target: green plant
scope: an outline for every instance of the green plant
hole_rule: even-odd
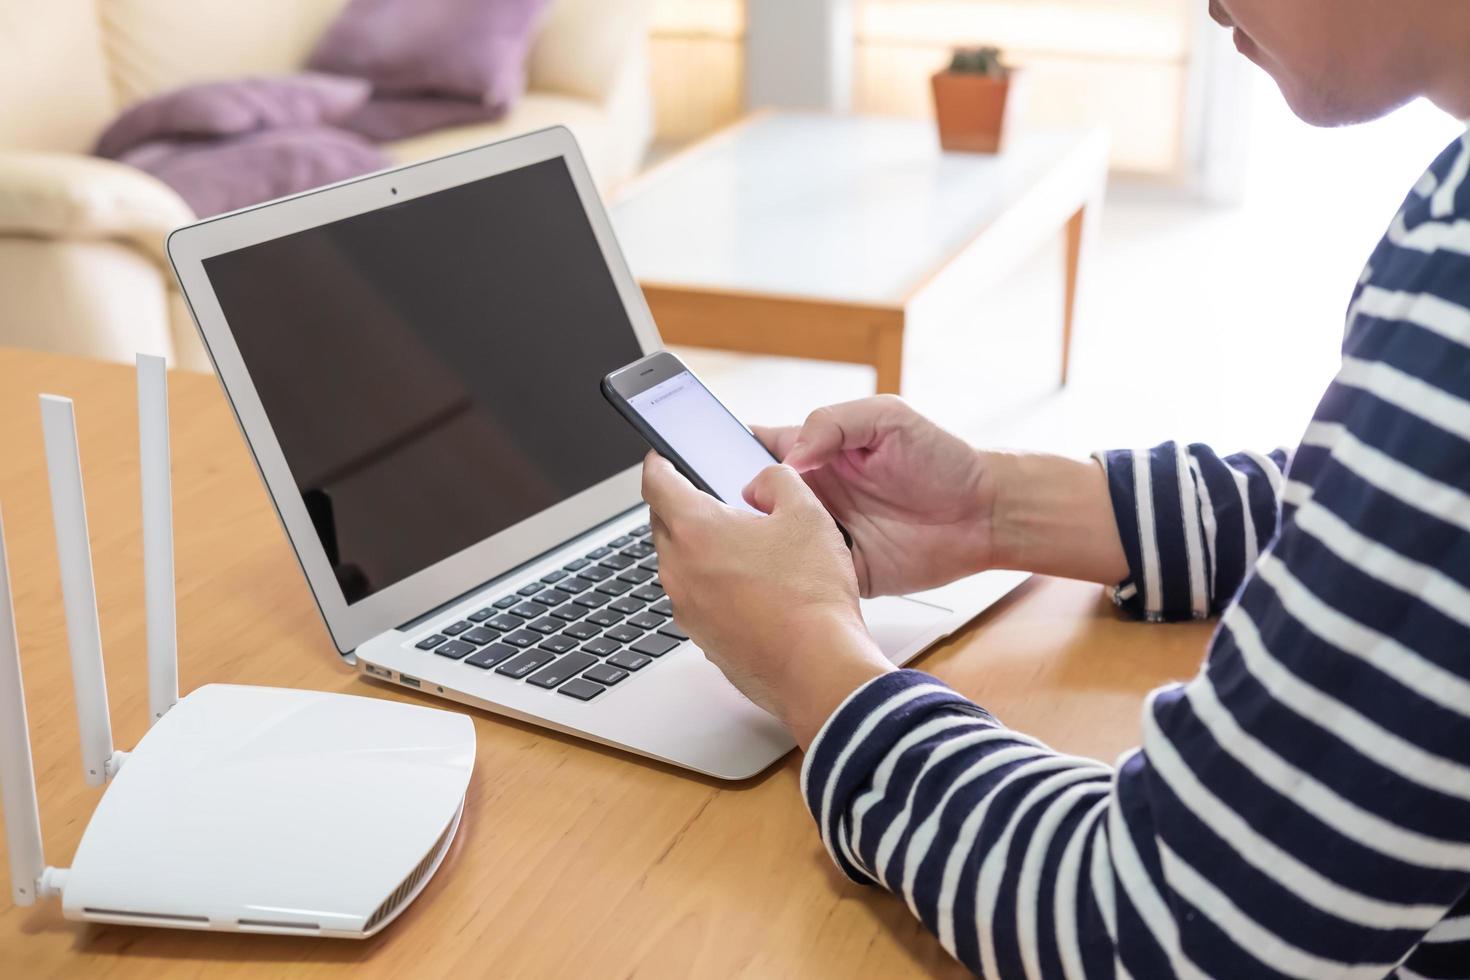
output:
[[[1002,54],[999,48],[992,46],[970,48],[955,49],[948,71],[956,73],[981,75],[988,77],[1003,78],[1011,71],[1002,61]]]

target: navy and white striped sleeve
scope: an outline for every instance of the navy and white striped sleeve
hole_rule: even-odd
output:
[[[1206,446],[1169,442],[1149,450],[1115,450],[1094,454],[1106,471],[1110,493],[1130,571],[1129,578],[1112,589],[1114,601],[1130,615],[1151,621],[1174,621],[1218,615],[1234,595],[1278,528],[1283,483],[1290,456],[1284,449],[1267,454],[1248,452],[1223,457]]]
[[[1419,185],[1379,250],[1354,299],[1342,365],[1294,455],[1219,457],[1200,446],[1104,456],[1137,589],[1123,600],[1153,619],[1199,615],[1225,607],[1202,670],[1191,682],[1152,692],[1142,712],[1143,744],[1112,767],[1050,751],[921,672],[896,671],[859,688],[829,719],[807,753],[801,787],[832,858],[851,878],[895,891],[961,962],[989,977],[1470,978],[1470,141],[1469,137],[1446,153]]]

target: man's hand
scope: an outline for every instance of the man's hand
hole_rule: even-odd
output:
[[[754,429],[774,455],[802,474],[824,504],[853,537],[852,556],[863,596],[901,594],[941,585],[993,566],[996,558],[992,531],[997,484],[982,454],[922,416],[897,396],[883,395],[815,410],[802,426]]]
[[[660,578],[682,626],[739,690],[786,725],[805,749],[840,701],[867,680],[894,669],[869,636],[859,611],[857,582],[852,560],[831,518],[794,469],[775,465],[762,472],[746,490],[746,500],[763,514],[734,509],[692,486],[668,461],[650,452],[643,466],[643,496],[650,506]]]
[[[990,568],[1008,568],[1115,585],[1129,573],[1103,472],[1096,463],[1049,455],[978,451],[922,416],[896,396],[884,395],[815,410],[801,427],[757,428],[755,433],[779,459],[798,471],[853,538],[852,557],[863,595],[903,594],[944,584]]]

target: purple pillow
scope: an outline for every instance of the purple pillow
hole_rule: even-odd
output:
[[[95,152],[99,156],[116,159],[134,146],[159,139],[229,135],[281,127],[329,124],[352,114],[368,100],[371,86],[364,80],[317,73],[302,73],[275,78],[253,78],[197,84],[146,99],[125,110],[100,136]]]
[[[301,126],[250,132],[223,139],[165,139],[139,145],[121,156],[119,161],[146,171],[170,186],[203,218],[385,168],[390,162],[380,149],[355,134],[324,126]]]
[[[352,0],[317,45],[307,63],[310,69],[368,79],[376,92],[392,95],[445,95],[476,101],[500,110],[508,108],[525,90],[525,62],[546,0]]]

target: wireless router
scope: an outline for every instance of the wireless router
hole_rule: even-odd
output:
[[[4,539],[0,528],[0,771],[14,902],[28,906],[38,898],[59,897],[66,918],[110,923],[364,939],[382,929],[416,898],[442,862],[460,823],[475,753],[474,725],[464,715],[369,698],[309,691],[211,684],[178,699],[166,381],[163,359],[139,355],[138,373],[149,694],[153,725],[130,753],[113,750],[73,407],[69,398],[40,396],[48,469],[86,782],[106,787],[68,869],[45,866]]]

